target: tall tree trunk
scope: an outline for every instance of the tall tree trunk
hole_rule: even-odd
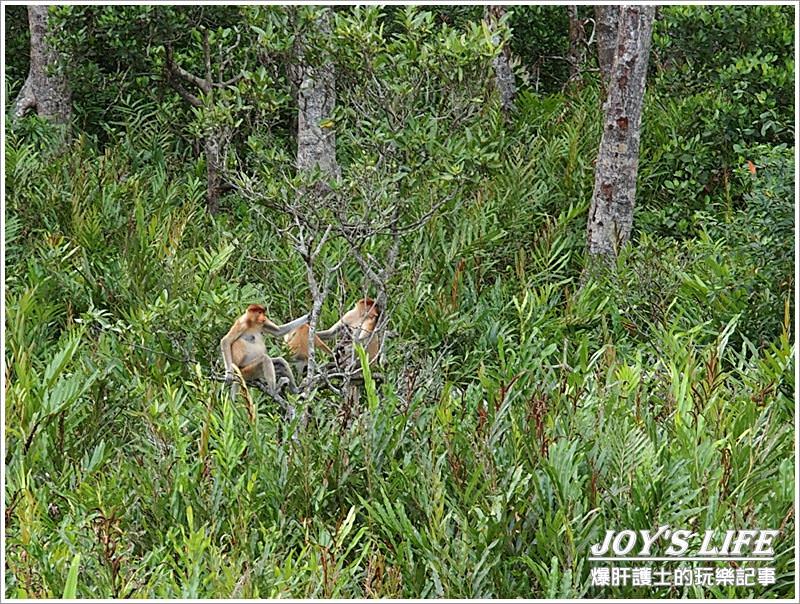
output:
[[[214,81],[211,64],[211,49],[208,29],[203,30],[203,43],[205,70],[204,78],[188,71],[175,62],[173,49],[168,43],[165,49],[165,69],[166,81],[184,100],[197,109],[212,110],[214,106]],[[206,203],[207,211],[212,215],[218,213],[220,196],[232,187],[224,178],[225,156],[230,140],[231,131],[228,127],[217,124],[207,128],[204,134],[203,146],[206,163],[207,180]],[[191,93],[187,86],[197,87],[202,93],[201,97]],[[216,85],[225,85],[220,80]],[[221,72],[218,77],[222,80]]]
[[[219,209],[219,198],[222,192],[222,187],[223,181],[221,171],[221,156],[220,149],[223,144],[221,140],[222,137],[221,133],[214,132],[207,135],[204,141],[204,152],[206,159],[207,183],[206,201],[207,205],[207,211],[212,215],[217,213]]]
[[[330,61],[317,57],[312,65],[305,50],[306,41],[299,37],[295,42],[295,64],[292,68],[299,83],[297,93],[298,106],[297,127],[297,150],[296,165],[298,172],[310,171],[318,168],[325,177],[339,179],[340,171],[336,158],[335,133],[331,119],[335,108],[336,96],[334,67]],[[312,241],[302,247],[305,253],[301,252],[307,267],[307,277],[313,301],[308,333],[308,349],[306,394],[310,393],[313,387],[313,380],[317,370],[315,355],[316,348],[315,343],[317,320],[328,289],[326,276],[321,286],[314,272],[315,257],[327,237],[327,231],[318,242]],[[318,13],[316,17],[317,33],[322,40],[331,33],[330,8],[317,8]],[[322,198],[331,193],[328,183],[320,180],[310,191],[306,189],[299,192],[300,197],[311,194]]]
[[[618,28],[617,27],[620,6],[611,5],[595,6],[596,35],[597,41],[598,65],[600,70],[603,89],[605,94],[608,89],[611,76],[611,72],[616,54]]]
[[[568,60],[570,64],[570,82],[578,82],[582,79],[581,75],[584,61],[586,42],[584,23],[578,16],[578,5],[567,5],[569,24],[569,38],[570,46],[568,56]]]
[[[588,221],[587,234],[589,253],[594,256],[616,257],[619,247],[629,240],[632,225],[638,167],[641,117],[655,6],[621,6],[619,11],[617,45],[604,106],[604,127],[596,164],[594,191]]]
[[[331,124],[325,122],[332,117],[336,99],[334,70],[331,62],[311,66],[306,60],[302,42],[299,42],[297,51],[300,74],[300,83],[298,94],[297,170],[301,171],[319,167],[322,172],[333,177],[338,177],[339,173],[335,150],[335,133]],[[327,11],[323,10],[317,19],[320,34],[327,35],[330,31],[330,17]]]
[[[19,119],[28,111],[35,108],[39,116],[43,117],[55,123],[66,124],[70,121],[71,113],[70,93],[67,78],[58,70],[58,52],[50,45],[49,38],[51,33],[48,27],[48,6],[40,5],[31,5],[27,7],[30,33],[30,64],[28,76],[15,102],[12,118]]]
[[[495,84],[500,96],[502,110],[507,113],[513,110],[516,93],[515,77],[510,64],[510,52],[508,45],[504,44],[499,54],[492,62],[495,74]],[[497,24],[506,12],[505,6],[499,5],[486,5],[484,15],[484,19],[490,31],[493,32],[492,41],[494,45],[500,44],[500,36],[497,32]]]

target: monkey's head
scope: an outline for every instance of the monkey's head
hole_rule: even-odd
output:
[[[247,307],[247,312],[248,320],[253,323],[260,324],[264,324],[267,319],[265,312],[265,309],[262,305],[252,304]]]
[[[380,316],[380,309],[374,300],[366,296],[365,298],[361,299],[356,302],[356,306],[360,315],[365,317],[368,316],[371,318],[376,319]]]

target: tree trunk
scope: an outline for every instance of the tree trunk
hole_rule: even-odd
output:
[[[513,110],[516,93],[515,77],[510,64],[510,49],[504,44],[498,56],[493,59],[492,63],[495,74],[495,84],[500,96],[502,110],[507,113]],[[499,5],[486,5],[484,15],[484,19],[490,31],[493,32],[492,41],[494,45],[500,44],[500,35],[496,33],[498,21],[504,16],[506,11],[505,6]]]
[[[300,84],[298,92],[298,102],[297,167],[298,171],[309,170],[318,167],[323,173],[335,178],[339,176],[339,168],[336,161],[335,144],[335,133],[331,123],[326,123],[332,116],[335,105],[335,75],[331,62],[313,66],[305,62],[302,41],[298,46],[298,60],[300,75]],[[324,35],[330,33],[330,17],[327,11],[322,11],[317,19],[320,32]]]
[[[205,77],[200,77],[188,71],[175,62],[173,49],[168,43],[165,48],[165,73],[168,84],[188,103],[193,107],[207,111],[213,110],[215,104],[214,97],[214,81],[212,75],[209,33],[206,28],[203,32],[203,43],[205,70]],[[206,162],[207,181],[206,202],[208,212],[213,215],[219,211],[219,198],[224,192],[234,187],[224,179],[225,157],[230,141],[231,133],[230,128],[222,125],[212,125],[207,128],[204,135],[203,145]],[[191,93],[187,86],[196,87],[203,93],[199,96]]]
[[[204,151],[206,159],[207,181],[207,192],[206,196],[207,206],[207,211],[213,215],[217,213],[219,208],[219,199],[222,189],[221,161],[220,154],[220,148],[221,142],[218,133],[212,133],[205,138],[204,145]]]
[[[616,52],[617,40],[617,26],[620,6],[604,5],[595,7],[596,34],[597,42],[598,65],[600,70],[603,89],[605,94],[608,88]]]
[[[591,255],[615,258],[621,245],[628,241],[632,225],[638,166],[641,118],[653,20],[656,9],[652,6],[621,6],[619,11],[617,44],[604,107],[604,127],[596,164],[594,191],[589,216],[587,231],[588,247]]]
[[[567,5],[569,24],[569,38],[570,46],[568,56],[568,60],[570,64],[570,82],[579,82],[582,78],[581,74],[583,65],[586,45],[584,22],[578,18],[578,9],[577,5]]]
[[[38,5],[27,6],[30,35],[30,64],[28,76],[15,102],[12,118],[16,120],[23,116],[30,110],[35,108],[38,115],[55,123],[66,124],[70,121],[71,113],[70,94],[67,79],[58,69],[58,53],[50,44],[48,38],[50,34],[48,27],[48,6]]]

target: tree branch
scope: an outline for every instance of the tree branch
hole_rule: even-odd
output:
[[[205,78],[204,83],[208,89],[201,87],[205,92],[210,92],[213,80],[212,75],[210,46],[208,29],[204,28],[203,46],[205,65]]]
[[[167,81],[172,88],[187,102],[194,107],[201,107],[203,104],[200,99],[186,90],[178,80],[173,77],[168,73]]]
[[[211,92],[211,80],[201,78],[184,69],[174,61],[173,52],[171,46],[167,46],[166,51],[166,67],[169,73],[176,78],[181,78],[187,82],[196,86],[205,93]],[[206,60],[210,60],[208,56]]]

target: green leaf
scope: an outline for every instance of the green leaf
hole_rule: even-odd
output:
[[[75,354],[81,341],[82,332],[77,332],[70,336],[63,348],[53,356],[44,373],[44,384],[46,388],[51,388],[55,382],[57,377],[62,373],[67,365]]]
[[[64,599],[76,599],[77,583],[81,554],[77,552],[73,559],[67,577],[62,597]]]

